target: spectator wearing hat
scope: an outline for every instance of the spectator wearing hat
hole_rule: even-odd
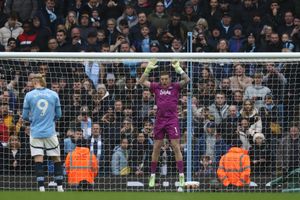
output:
[[[168,23],[169,25],[170,20],[170,16],[165,12],[165,8],[163,3],[162,1],[158,1],[155,5],[155,9],[154,12],[148,15],[148,19],[151,24],[157,29],[157,30],[159,34],[162,30],[166,30]]]
[[[270,173],[270,164],[273,159],[275,160],[275,153],[273,156],[270,152],[269,144],[266,143],[266,140],[264,134],[260,133],[255,133],[253,137],[253,143],[249,151],[249,154],[251,162],[251,171],[254,175],[265,176]]]
[[[240,47],[240,52],[258,52],[259,48],[259,46],[257,44],[256,38],[254,34],[253,33],[249,33],[247,36],[247,37],[244,41],[241,48]]]
[[[160,52],[160,45],[158,41],[157,40],[153,40],[152,42],[151,40],[150,47],[150,52],[155,52],[153,53],[157,52]]]
[[[0,30],[0,43],[4,46],[5,46],[6,48],[8,39],[12,37],[16,39],[22,32],[23,34],[23,28],[21,27],[22,25],[18,20],[17,16],[13,14],[8,18],[8,19],[4,26]]]
[[[234,25],[232,23],[232,17],[230,13],[226,12],[224,12],[220,22],[218,24],[221,34],[221,38],[224,38],[228,40],[233,36],[233,29]]]
[[[245,40],[243,35],[242,34],[242,26],[239,24],[238,24],[233,27],[233,35],[229,40],[229,51],[232,52],[239,52]]]
[[[83,13],[80,18],[79,21],[79,27],[81,36],[86,42],[89,33],[97,30],[95,28],[90,26],[90,15],[87,13]]]

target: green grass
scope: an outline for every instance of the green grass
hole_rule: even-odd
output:
[[[3,200],[53,200],[61,200],[59,199],[68,200],[270,200],[300,200],[300,193],[206,193],[202,192],[192,193],[178,193],[160,192],[162,193],[154,192],[64,192],[66,193],[48,192],[43,193],[35,192],[0,192],[0,199]]]

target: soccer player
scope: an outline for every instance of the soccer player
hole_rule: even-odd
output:
[[[161,148],[165,134],[167,134],[172,146],[175,156],[177,167],[179,174],[179,180],[180,186],[184,186],[185,180],[184,182],[183,161],[182,154],[180,150],[180,133],[177,106],[181,88],[185,87],[190,80],[188,76],[183,70],[180,65],[178,61],[173,62],[172,65],[176,72],[181,75],[181,82],[171,83],[171,78],[168,72],[161,72],[160,77],[160,82],[149,82],[148,79],[149,73],[154,69],[158,67],[155,60],[151,60],[148,64],[144,72],[139,81],[139,83],[146,87],[150,88],[150,91],[155,94],[155,98],[157,109],[154,131],[154,143],[152,155],[151,168],[151,175],[149,181],[149,187],[155,187],[155,174],[157,166]]]
[[[59,119],[62,115],[60,101],[57,93],[51,90],[46,88],[46,82],[44,77],[40,74],[35,74],[33,78],[33,82],[35,89],[27,93],[24,100],[22,118],[30,122],[30,136],[31,156],[34,157],[35,167],[35,171],[40,192],[45,192],[44,181],[43,161],[44,151],[46,151],[47,156],[50,156],[54,162],[54,170],[55,180],[57,184],[57,192],[64,192],[62,185],[63,179],[63,173],[60,156],[60,148],[58,139],[56,134],[55,127],[55,121]]]

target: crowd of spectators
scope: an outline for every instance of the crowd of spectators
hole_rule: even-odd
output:
[[[7,0],[6,4],[0,3],[0,42],[2,51],[48,52],[184,52],[186,48],[186,36],[189,31],[193,32],[193,52],[295,52],[300,50],[300,8],[299,1],[261,0],[192,0],[162,1],[136,0],[67,0],[63,1],[47,0],[33,0],[11,1]],[[120,62],[100,62],[96,61],[74,62],[58,62],[12,61],[2,60],[0,66],[0,173],[31,173],[32,168],[29,150],[29,124],[21,119],[22,105],[25,94],[34,88],[31,80],[34,73],[40,73],[45,76],[48,86],[59,94],[64,117],[57,123],[57,131],[61,140],[62,158],[75,149],[77,140],[86,139],[90,141],[90,149],[95,155],[99,163],[99,176],[137,175],[141,176],[149,173],[149,166],[153,142],[153,126],[157,109],[153,96],[150,91],[138,85],[137,80],[148,63],[128,61]],[[214,63],[193,63],[193,98],[192,102],[193,118],[193,175],[215,178],[216,165],[221,157],[229,148],[232,140],[237,137],[243,142],[243,148],[249,151],[253,176],[284,173],[300,166],[300,138],[299,123],[287,123],[299,120],[299,72],[297,63],[234,63],[225,61]],[[172,150],[167,139],[161,151],[160,175],[170,175],[176,170]],[[182,91],[178,107],[182,133],[182,152],[186,153],[186,124],[187,100],[186,91]],[[169,70],[174,80],[179,79],[169,66],[170,62],[159,62],[160,69],[150,74],[150,81],[158,81],[159,71]],[[184,69],[186,63],[181,63]]]

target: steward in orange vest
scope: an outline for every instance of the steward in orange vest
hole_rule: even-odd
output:
[[[85,183],[92,184],[94,183],[94,180],[98,173],[98,162],[96,157],[91,151],[90,153],[89,146],[87,140],[79,140],[76,142],[76,146],[75,150],[69,153],[68,154],[66,158],[65,163],[68,180],[68,184],[73,185],[81,185],[81,183]]]
[[[222,156],[219,165],[217,172],[218,177],[224,186],[232,185],[237,186],[242,186],[249,185],[250,183],[250,158],[247,150],[243,149],[240,147],[241,145],[240,141],[235,143],[238,143],[232,146],[226,154]],[[235,139],[238,140],[240,139]]]

